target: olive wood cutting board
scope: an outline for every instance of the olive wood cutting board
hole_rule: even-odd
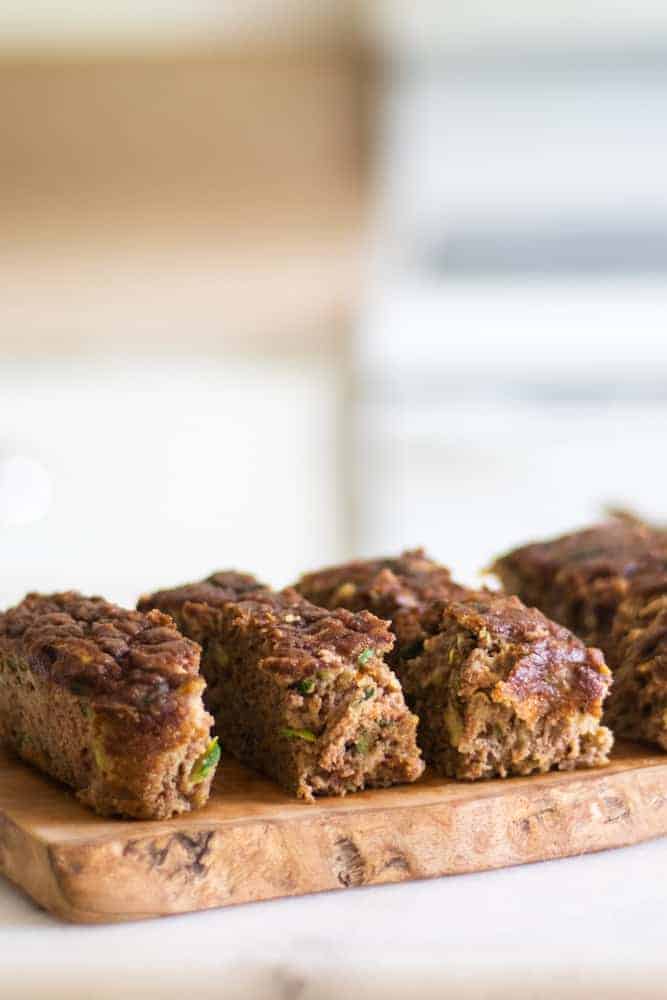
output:
[[[473,872],[585,853],[636,843],[667,833],[667,755],[631,744],[621,744],[608,768],[475,783],[455,782],[427,775],[415,784],[355,794],[342,799],[321,799],[311,806],[288,797],[277,786],[230,760],[223,760],[209,804],[200,811],[171,820],[153,822],[100,819],[81,806],[70,792],[19,761],[0,754],[0,871],[46,909],[69,921],[100,923],[146,918],[321,891]]]

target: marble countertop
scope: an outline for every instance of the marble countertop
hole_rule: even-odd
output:
[[[0,977],[2,997],[22,1000],[48,995],[50,1000],[130,998],[139,1000],[267,998],[271,1000],[359,1000],[454,997],[458,1000],[593,997],[645,1000],[665,997],[667,950],[664,945],[667,838],[633,847],[578,858],[424,882],[353,890],[245,906],[140,923],[94,927],[65,925],[39,910],[6,882],[0,881]]]

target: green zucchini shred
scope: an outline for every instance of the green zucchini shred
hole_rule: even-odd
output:
[[[317,740],[317,736],[309,729],[297,729],[289,727],[285,727],[280,731],[282,735],[290,739],[300,739],[309,742],[314,742]]]
[[[197,784],[205,780],[218,763],[221,757],[221,750],[217,736],[210,743],[205,752],[198,759],[195,763],[191,772],[190,778],[191,784]]]

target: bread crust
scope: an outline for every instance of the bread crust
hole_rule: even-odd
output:
[[[0,615],[0,739],[24,759],[74,788],[79,799],[101,814],[145,819],[164,818],[202,805],[207,799],[215,767],[193,780],[193,770],[209,749],[211,720],[202,703],[203,679],[199,674],[200,648],[178,632],[172,619],[159,612],[144,613],[123,609],[98,597],[85,597],[73,591],[48,595],[30,594],[17,606]]]
[[[379,617],[389,620],[396,639],[396,646],[388,659],[394,666],[401,656],[417,647],[422,638],[421,627],[421,616],[426,607],[435,600],[451,600],[464,598],[470,591],[453,581],[449,569],[431,559],[422,548],[405,551],[398,556],[354,561],[303,575],[295,585],[295,589],[313,603],[331,609],[342,607],[352,611],[368,610]]]
[[[667,574],[648,570],[635,577],[630,595],[621,603],[614,621],[612,640],[617,664],[614,673],[614,685],[607,709],[606,719],[618,735],[627,738],[653,743],[667,751]]]
[[[269,587],[250,574],[231,570],[222,570],[212,574],[204,580],[161,590],[142,596],[137,603],[137,610],[147,612],[157,608],[177,619],[182,607],[187,601],[205,603],[215,607],[220,607],[230,601],[239,600],[258,592],[271,591]]]
[[[506,592],[518,595],[524,603],[537,607],[551,618],[570,629],[586,642],[602,648],[613,666],[616,660],[612,636],[613,622],[619,605],[632,591],[634,578],[642,572],[667,570],[667,534],[642,523],[622,517],[544,542],[532,543],[513,550],[498,558],[489,569],[501,580]]]
[[[425,637],[420,655],[403,660],[399,673],[409,702],[419,718],[419,742],[428,764],[447,776],[469,779],[501,777],[605,764],[612,744],[611,732],[600,725],[603,700],[610,685],[610,673],[599,650],[587,648],[584,643],[537,611],[524,606],[518,598],[480,592],[462,601],[434,603],[421,618]]]
[[[245,599],[210,602],[185,600],[175,613],[183,631],[204,646],[202,668],[208,683],[208,704],[215,717],[221,743],[244,763],[276,779],[287,791],[310,802],[317,795],[343,795],[350,791],[416,780],[424,769],[416,743],[416,719],[407,709],[398,680],[383,660],[395,641],[386,623],[366,612],[330,611],[313,605],[291,589],[276,594],[264,589]],[[172,594],[160,597],[161,606],[175,607]]]

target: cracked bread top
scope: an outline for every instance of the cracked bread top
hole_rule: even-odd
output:
[[[188,634],[203,642],[224,630],[227,642],[251,643],[256,649],[262,667],[281,677],[288,683],[323,669],[342,669],[351,665],[362,667],[366,657],[381,657],[393,647],[394,638],[386,622],[365,611],[355,613],[344,609],[330,610],[315,606],[291,588],[280,592],[260,592],[249,598],[215,607],[206,604],[189,602],[183,607],[183,615]]]
[[[120,703],[155,716],[169,713],[175,706],[175,690],[192,678],[198,678],[200,650],[196,644],[180,634],[171,618],[158,611],[143,612],[124,609],[99,597],[86,597],[73,591],[48,595],[30,594],[19,604],[0,615],[0,659],[26,660],[31,670],[68,689],[75,695],[89,696],[94,702],[108,705]]]
[[[449,569],[431,560],[422,548],[406,551],[399,556],[355,561],[303,575],[296,584],[296,589],[314,603],[327,607],[345,607],[351,610],[371,610],[380,617],[392,619],[398,611],[409,608],[423,607],[433,600],[454,598],[465,590],[453,581]]]
[[[463,600],[471,591],[452,580],[449,569],[433,561],[422,548],[402,552],[400,556],[356,561],[304,575],[296,584],[297,590],[314,603],[332,608],[343,607],[355,611],[367,609],[382,618],[389,619],[398,644],[389,657],[389,662],[395,666],[403,656],[413,654],[422,639],[421,618],[425,608],[435,600]]]
[[[597,525],[544,542],[531,543],[516,549],[497,559],[491,569],[502,578],[507,574],[517,573],[518,578],[531,578],[537,582],[562,579],[563,575],[584,583],[597,579],[630,578],[643,567],[661,565],[667,568],[667,534],[642,523],[619,519]]]
[[[635,577],[646,571],[661,573],[667,570],[667,534],[642,523],[623,519],[617,519],[545,542],[529,544],[510,552],[496,560],[491,569],[501,580],[506,590],[518,594],[526,603],[534,604],[591,643],[603,646],[608,654],[614,653],[609,641],[614,616],[619,605],[635,586]]]
[[[574,710],[597,713],[610,685],[610,672],[600,651],[587,646],[566,629],[551,621],[535,608],[528,608],[516,597],[480,592],[464,601],[433,604],[423,616],[422,625],[425,634],[424,651],[428,652],[434,638],[447,633],[452,637],[450,659],[467,660],[466,682],[474,689],[500,679],[502,687],[499,698],[515,702],[531,702],[544,711],[568,712]],[[493,663],[493,676],[486,674]],[[408,660],[406,666],[409,671],[412,661]]]
[[[137,605],[139,611],[148,611],[157,608],[178,618],[184,604],[189,601],[207,604],[214,607],[220,607],[230,601],[237,601],[254,593],[267,591],[271,589],[256,579],[253,575],[232,570],[224,570],[212,574],[204,580],[158,591],[141,597]]]

